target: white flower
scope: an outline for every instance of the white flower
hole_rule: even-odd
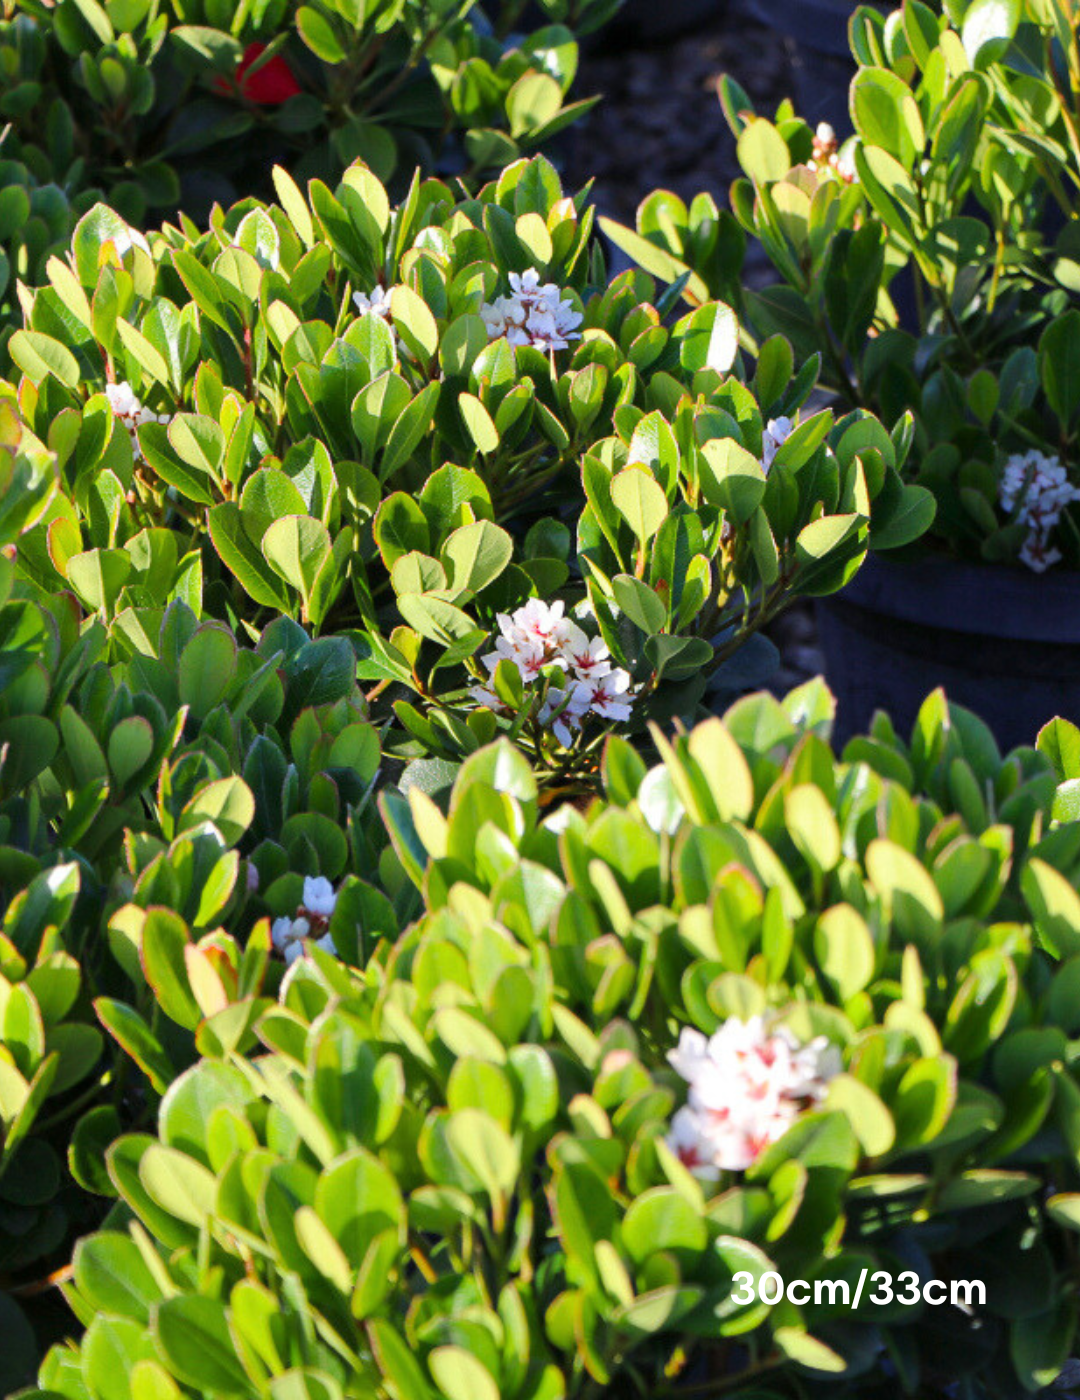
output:
[[[564,747],[570,747],[573,742],[574,735],[581,727],[582,721],[587,711],[587,705],[575,686],[564,689],[552,686],[548,690],[538,716],[540,723],[550,726],[555,736]]]
[[[480,313],[491,340],[506,337],[509,344],[516,346],[532,345],[543,350],[558,350],[568,348],[570,341],[582,338],[578,329],[584,318],[570,299],[564,299],[555,284],[540,284],[540,273],[534,267],[521,274],[509,273],[511,295],[498,297],[493,303],[483,305]]]
[[[856,177],[851,141],[841,151],[835,131],[830,124],[822,122],[817,127],[813,137],[812,158],[806,163],[808,169],[822,176],[837,176],[846,183],[852,183]]]
[[[542,645],[520,639],[511,639],[501,635],[495,642],[495,651],[481,658],[492,676],[501,661],[508,660],[516,665],[523,679],[530,681],[538,679],[549,662],[548,650]]]
[[[485,303],[481,309],[481,316],[490,339],[494,340],[504,336],[508,336],[511,324],[507,313],[509,309],[509,299],[500,297],[492,304]]]
[[[601,637],[590,638],[582,628],[565,615],[565,606],[561,599],[549,604],[539,599],[531,599],[511,615],[497,614],[499,633],[492,650],[480,660],[492,676],[502,661],[512,662],[526,686],[548,682],[548,687],[537,713],[538,722],[549,727],[560,743],[569,748],[588,715],[610,722],[625,722],[631,716],[634,697],[629,672],[613,667],[609,650]],[[489,687],[474,686],[469,694],[479,704],[501,713],[508,708]]]
[[[353,301],[360,315],[373,315],[385,320],[390,317],[390,292],[378,284],[368,295],[358,291],[353,293]]]
[[[629,673],[619,668],[609,669],[606,674],[594,675],[590,678],[576,681],[575,688],[580,700],[590,712],[607,721],[625,723],[630,719],[632,711],[632,698],[628,693],[632,682]]]
[[[327,926],[336,906],[337,895],[330,881],[321,877],[305,877],[301,903],[295,917],[284,916],[274,920],[271,929],[272,945],[284,958],[289,967],[303,954],[305,943],[310,941],[322,950],[332,953],[336,951],[333,939]]]
[[[321,877],[306,877],[304,881],[302,908],[309,913],[328,918],[334,913],[337,896],[329,880]]]
[[[829,1081],[841,1070],[839,1052],[822,1036],[802,1046],[784,1026],[769,1031],[761,1015],[744,1022],[730,1017],[709,1040],[692,1028],[683,1029],[677,1048],[668,1055],[669,1061],[690,1086],[687,1105],[674,1116],[668,1144],[690,1170],[713,1181],[721,1171],[744,1171],[790,1128],[799,1115],[826,1095]]]
[[[537,269],[533,268],[522,274],[509,273],[509,281],[513,294],[521,300],[532,299],[544,293],[549,289],[541,286]]]
[[[704,1034],[694,1028],[684,1027],[681,1032],[679,1041],[675,1049],[668,1053],[667,1059],[680,1076],[689,1082],[693,1082],[701,1071],[709,1062],[709,1040]]]
[[[795,424],[789,417],[783,417],[768,420],[763,435],[763,445],[762,464],[767,475],[778,451],[794,430]]]
[[[529,314],[528,308],[514,298],[500,297],[492,304],[485,304],[480,311],[491,340],[504,336],[510,345],[523,346],[531,343],[531,337],[527,325]]]
[[[1053,565],[1061,561],[1063,555],[1059,549],[1051,547],[1046,547],[1043,537],[1037,534],[1031,534],[1024,543],[1019,553],[1019,559],[1035,572],[1043,573]]]
[[[611,672],[610,651],[601,637],[588,638],[584,631],[571,623],[571,630],[561,648],[562,655],[572,668],[577,678],[582,680],[606,676]]]
[[[540,678],[549,662],[548,649],[538,644],[533,644],[518,652],[516,658],[520,674],[525,681],[534,681]]]
[[[560,649],[570,634],[571,623],[564,617],[565,605],[560,599],[549,605],[538,599],[532,598],[511,617],[504,614],[497,615],[500,631],[516,652],[537,646],[551,651]]]
[[[793,1048],[792,1063],[793,1078],[791,1088],[803,1092],[810,1100],[819,1101],[827,1095],[829,1081],[837,1076],[842,1070],[842,1060],[839,1049],[824,1036],[816,1037],[812,1042],[799,1046],[787,1028],[780,1028],[776,1034],[786,1037]]]
[[[492,689],[477,685],[470,688],[469,695],[479,706],[489,709],[497,713],[504,713],[508,707]]]
[[[678,1158],[695,1176],[707,1181],[718,1181],[722,1169],[715,1163],[718,1155],[715,1140],[706,1134],[702,1120],[691,1108],[685,1106],[677,1111],[672,1120],[670,1133],[667,1138],[667,1145]]]
[[[854,183],[857,177],[857,169],[854,157],[854,143],[849,143],[837,154],[833,167],[842,180],[848,184]]]
[[[1020,560],[1037,572],[1042,572],[1062,559],[1061,551],[1050,546],[1050,537],[1066,507],[1080,499],[1080,490],[1069,481],[1066,469],[1058,457],[1031,450],[1026,453],[1011,455],[1006,462],[999,488],[999,501],[1004,511],[1028,526],[1029,534],[1020,552]]]
[[[311,927],[309,921],[303,918],[290,919],[288,915],[275,920],[271,929],[272,946],[283,956],[287,966],[291,966],[304,952],[305,941],[311,937]],[[332,953],[336,952],[332,937],[327,933],[313,940],[319,949]]]
[[[105,393],[114,415],[128,430],[135,459],[140,460],[143,456],[136,429],[147,423],[156,422],[167,424],[170,420],[169,415],[159,415],[148,409],[142,404],[126,380],[118,384],[108,384],[105,388]]]
[[[143,407],[128,382],[124,381],[118,384],[107,384],[105,390],[106,396],[115,416],[122,418],[135,418],[142,414]]]

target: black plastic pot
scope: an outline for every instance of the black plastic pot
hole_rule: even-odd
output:
[[[1080,572],[1062,571],[1038,575],[1022,569],[968,564],[940,555],[901,565],[871,556],[842,594],[818,601],[817,612],[821,643],[826,657],[826,678],[838,700],[837,741],[865,731],[876,708],[887,710],[900,734],[907,735],[925,695],[942,685],[951,700],[975,711],[989,726],[1003,749],[1034,743],[1039,727],[1056,715],[1080,718]]]

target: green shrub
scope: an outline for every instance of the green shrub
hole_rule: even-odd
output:
[[[1054,819],[1064,822],[1075,821],[1080,807],[1080,729],[1074,724],[1059,717],[1044,726],[1038,737],[1037,746],[1050,762],[1058,779],[1058,787],[1053,810]]]
[[[295,624],[272,624],[256,650],[240,648],[222,624],[201,624],[182,602],[173,602],[161,622],[161,660],[140,653],[109,665],[106,631],[94,623],[69,650],[72,609],[11,600],[0,608],[6,683],[0,703],[0,1156],[0,1282],[26,1280],[96,1220],[89,1197],[102,1189],[101,1153],[120,1129],[135,1126],[210,1036],[215,1047],[245,1038],[244,1009],[260,1010],[271,950],[286,952],[268,920],[294,916],[312,880],[333,882],[341,912],[329,926],[343,954],[362,966],[371,941],[398,922],[384,885],[404,914],[416,899],[389,850],[371,798],[379,775],[379,742],[356,686],[351,648],[343,670],[333,640],[310,641]],[[162,940],[155,955],[143,956],[147,926]],[[229,1004],[229,1024],[214,1030],[213,1014]],[[245,935],[239,946],[222,925]],[[125,1073],[128,1055],[142,1073]]]
[[[96,1218],[70,1180],[64,1158],[73,1125],[70,1118],[97,1098],[104,1099],[110,1066],[102,1033],[96,1026],[79,957],[97,930],[89,891],[81,891],[82,876],[78,864],[56,864],[37,875],[6,909],[0,934],[0,1276],[16,1277],[66,1244],[77,1228],[92,1228]],[[122,1127],[117,1118],[114,1136]]]
[[[0,1258],[0,1289],[32,1281],[63,1256],[73,1237],[99,1222],[104,1148],[123,1129],[137,1126],[200,1047],[196,1028],[216,1046],[245,1039],[245,997],[257,1012],[285,969],[269,953],[286,951],[269,922],[292,919],[311,881],[333,883],[338,910],[329,927],[342,954],[362,966],[373,943],[417,908],[418,898],[391,852],[373,800],[376,785],[389,779],[381,764],[379,739],[356,681],[355,653],[343,639],[311,639],[297,623],[278,618],[248,647],[221,621],[201,621],[186,600],[199,601],[197,555],[178,562],[168,532],[143,531],[115,553],[130,561],[136,602],[110,625],[82,614],[72,593],[25,595],[12,557],[54,505],[56,482],[47,457],[20,449],[9,409],[2,424],[11,441],[0,450]],[[146,926],[158,931],[157,955],[142,956]],[[105,586],[91,566],[81,576],[88,588]],[[212,1015],[228,1005],[231,1021],[215,1030]]]
[[[943,14],[916,0],[886,16],[870,5],[857,8],[850,35],[858,69],[850,94],[855,135],[840,147],[831,130],[815,131],[784,102],[773,121],[757,115],[739,84],[725,79],[721,96],[746,178],[734,182],[729,215],[702,196],[689,209],[670,193],[657,192],[640,207],[636,230],[608,230],[646,267],[670,280],[687,276],[683,294],[694,304],[712,293],[733,301],[756,336],[787,335],[800,357],[821,353],[823,378],[845,408],[870,407],[889,426],[910,412],[916,421],[909,477],[930,488],[938,504],[934,531],[954,551],[991,561],[1024,563],[1040,571],[1058,561],[1080,564],[1076,523],[1078,398],[1069,365],[1080,349],[1077,213],[1080,208],[1080,165],[1067,74],[1078,62],[1075,14],[1066,0],[1009,5],[946,3]],[[757,237],[780,278],[775,285],[738,296],[744,232]]]
[[[758,695],[664,747],[665,763],[652,771],[617,737],[605,748],[605,800],[544,815],[534,773],[505,740],[468,759],[445,815],[418,790],[383,802],[401,858],[423,885],[428,913],[358,974],[317,949],[297,962],[257,1024],[262,1053],[211,1055],[175,1082],[161,1106],[157,1133],[123,1138],[108,1154],[109,1177],[121,1203],[111,1229],[79,1245],[69,1297],[87,1336],[49,1353],[35,1395],[259,1394],[536,1397],[700,1393],[791,1396],[818,1380],[834,1393],[947,1395],[959,1379],[972,1395],[1001,1397],[1049,1383],[1069,1352],[1074,1326],[1067,1231],[1075,1228],[1080,1169],[1072,1043],[1080,936],[1080,826],[1052,823],[1056,773],[1033,749],[1002,758],[980,722],[932,695],[906,744],[881,720],[837,762],[827,747],[832,701],[818,683],[779,703]],[[822,1036],[842,1062],[779,1140],[756,1152],[749,1169],[695,1174],[683,1166],[671,1122],[687,1086],[666,1060],[687,1026],[708,1033],[759,1014],[802,1046]],[[988,1302],[975,1319],[959,1309],[839,1303],[863,1270],[985,1282]],[[739,1306],[736,1273],[835,1283],[837,1299]]]
[[[336,880],[349,871],[371,871],[379,853],[370,843],[372,796],[380,765],[379,740],[357,686],[353,651],[339,639],[310,640],[299,626],[282,619],[267,628],[255,648],[240,647],[223,623],[199,620],[179,599],[158,616],[159,631],[149,632],[150,610],[141,610],[129,623],[144,650],[133,648],[130,634],[112,638],[95,620],[79,636],[68,597],[50,609],[41,602],[10,598],[0,609],[5,636],[4,663],[10,682],[0,700],[0,729],[5,759],[0,775],[0,819],[7,844],[0,847],[0,881],[21,883],[58,850],[77,854],[96,869],[107,886],[118,863],[136,883],[172,840],[210,820],[234,843],[249,832],[247,851],[262,888],[271,897],[277,881],[311,875]]]
[[[68,261],[49,262],[50,285],[25,296],[26,324],[10,341],[22,378],[12,394],[27,430],[57,453],[64,488],[19,551],[26,583],[49,592],[69,588],[113,630],[130,631],[132,609],[162,606],[182,585],[194,611],[259,631],[277,611],[353,642],[360,679],[377,687],[376,719],[397,718],[389,752],[456,762],[506,725],[558,780],[591,781],[602,726],[553,739],[550,712],[567,679],[553,671],[527,687],[512,665],[491,676],[482,661],[499,621],[535,599],[591,608],[591,627],[644,716],[692,715],[707,679],[793,597],[838,589],[863,559],[870,530],[880,546],[903,544],[925,529],[929,497],[900,481],[910,425],[887,434],[869,414],[799,416],[815,383],[816,359],[795,370],[791,347],[779,336],[763,348],[747,384],[731,309],[712,303],[665,325],[670,296],[653,307],[649,278],[628,274],[608,283],[585,196],[567,198],[543,157],[511,166],[473,200],[437,181],[418,182],[396,209],[370,169],[354,165],[334,192],[313,180],[306,200],[283,170],[276,171],[281,207],[246,202],[214,217],[209,231],[168,227],[144,247],[117,214],[98,206],[79,223]],[[131,554],[135,537],[157,552],[152,580]],[[517,720],[498,719],[478,692],[489,685]],[[735,690],[746,685],[745,657],[717,679]]]
[[[38,180],[31,168],[14,159],[0,159],[0,335],[6,340],[20,316],[17,294],[17,283],[39,284],[45,280],[45,267],[49,257],[64,250],[77,217],[93,205],[93,193],[69,200],[69,195],[50,179]]]

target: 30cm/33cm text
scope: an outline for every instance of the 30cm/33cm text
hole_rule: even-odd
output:
[[[740,1271],[733,1276],[732,1301],[740,1305],[759,1303],[773,1306],[785,1299],[796,1305],[814,1304],[858,1308],[863,1301],[880,1307],[894,1303],[911,1306],[922,1303],[933,1306],[951,1305],[968,1309],[986,1304],[986,1286],[982,1281],[933,1279],[925,1281],[914,1271],[906,1271],[897,1275],[863,1268],[854,1287],[847,1279],[785,1280],[778,1273],[770,1271],[757,1276],[747,1271]]]

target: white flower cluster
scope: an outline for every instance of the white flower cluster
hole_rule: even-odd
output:
[[[305,941],[312,939],[321,950],[333,953],[336,948],[327,926],[336,904],[337,896],[329,879],[321,877],[305,877],[302,901],[295,917],[284,916],[275,920],[270,928],[273,947],[284,957],[286,964],[290,966],[303,954]]]
[[[169,415],[155,413],[144,406],[135,394],[129,382],[125,381],[118,384],[106,384],[105,392],[114,416],[126,427],[130,436],[135,461],[142,459],[143,455],[137,436],[137,429],[144,424],[154,422],[166,424],[171,421]]]
[[[554,283],[541,284],[539,272],[534,267],[522,274],[510,273],[511,295],[498,297],[493,304],[484,304],[480,312],[491,340],[505,336],[509,344],[515,346],[532,345],[542,350],[558,350],[568,348],[570,341],[582,338],[578,329],[584,319]]]
[[[826,175],[835,175],[845,183],[853,183],[856,178],[856,172],[851,151],[840,153],[838,140],[831,124],[823,122],[817,126],[813,140],[813,156],[806,166],[812,171]]]
[[[1035,450],[1008,457],[1000,485],[999,497],[1002,508],[1011,515],[1018,508],[1017,518],[1029,527],[1029,534],[1020,552],[1020,559],[1036,572],[1043,572],[1062,558],[1060,550],[1050,547],[1050,536],[1066,506],[1080,499],[1080,490],[1068,480],[1066,469],[1057,456],[1049,456]]]
[[[783,417],[768,420],[763,436],[763,443],[762,464],[767,476],[778,451],[794,430],[795,424],[789,417]]]
[[[601,638],[589,639],[584,631],[565,615],[562,601],[551,604],[532,598],[512,615],[498,614],[500,634],[495,643],[495,650],[481,659],[492,675],[502,660],[513,661],[527,686],[557,673],[563,683],[549,685],[539,716],[541,724],[550,724],[558,741],[568,747],[589,714],[607,721],[625,722],[631,717],[633,698],[630,673],[612,665],[609,650]],[[500,713],[507,708],[494,690],[478,685],[470,692],[475,701]]]
[[[784,1026],[768,1030],[761,1015],[746,1022],[731,1017],[709,1039],[694,1029],[683,1028],[677,1049],[669,1054],[669,1061],[690,1086],[688,1103],[674,1115],[668,1146],[694,1174],[705,1180],[716,1181],[723,1171],[745,1171],[762,1152],[782,1137],[801,1113],[824,1097],[830,1079],[841,1071],[839,1052],[823,1036],[801,1046]]]

